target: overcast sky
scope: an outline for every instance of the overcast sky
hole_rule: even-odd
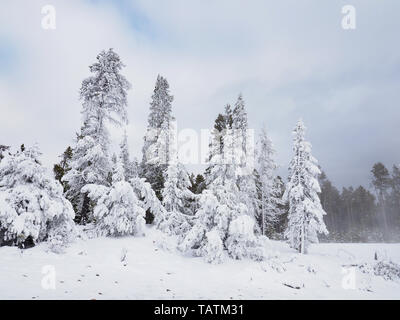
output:
[[[43,153],[43,162],[50,167],[73,139],[81,124],[81,106],[78,95],[82,80],[90,75],[88,67],[102,49],[114,48],[127,66],[122,72],[133,85],[128,97],[129,126],[128,131],[131,154],[139,158],[146,124],[150,99],[158,72],[167,78],[174,98],[173,111],[180,129],[191,128],[198,130],[211,127],[218,112],[222,111],[226,103],[234,103],[240,91],[245,99],[251,128],[258,130],[264,121],[276,148],[280,172],[284,174],[291,156],[291,131],[298,118],[302,117],[308,129],[306,138],[313,144],[313,153],[331,180],[339,187],[351,185],[369,185],[370,170],[374,162],[382,161],[389,167],[400,162],[400,18],[400,0],[365,0],[339,1],[335,0],[217,1],[161,1],[109,1],[3,0],[0,12],[0,144],[13,145],[38,143]],[[56,8],[56,30],[43,30],[41,8],[49,3]],[[344,30],[341,25],[343,5],[352,4],[356,10],[356,30]]]

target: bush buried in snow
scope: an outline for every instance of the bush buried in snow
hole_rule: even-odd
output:
[[[75,215],[71,203],[63,197],[63,188],[59,182],[54,179],[40,163],[38,159],[40,153],[36,146],[10,155],[5,155],[0,164],[0,228],[4,233],[4,239],[18,245],[23,245],[25,241],[30,240],[36,243],[48,239],[54,250],[58,250],[73,237],[75,230],[73,219]]]

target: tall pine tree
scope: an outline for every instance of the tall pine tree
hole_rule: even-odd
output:
[[[171,126],[174,119],[172,115],[172,105],[173,97],[169,92],[169,85],[167,80],[163,77],[158,75],[150,106],[150,113],[148,119],[148,125],[144,141],[144,145],[142,150],[141,175],[149,182],[159,198],[162,199],[161,192],[164,186],[164,174],[170,160],[170,142]]]
[[[214,263],[219,263],[223,261],[226,254],[235,259],[245,258],[262,259],[264,253],[257,238],[254,233],[255,221],[249,214],[249,210],[245,203],[241,202],[240,191],[238,187],[238,172],[236,163],[232,159],[236,142],[233,130],[225,130],[231,125],[225,121],[230,121],[229,112],[223,116],[219,115],[216,119],[210,145],[209,165],[206,172],[206,178],[207,186],[200,196],[199,203],[199,208],[196,213],[192,228],[181,241],[179,245],[180,250],[204,257],[207,262]]]
[[[249,130],[248,125],[247,113],[245,109],[245,103],[241,94],[240,94],[235,104],[235,106],[232,112],[232,125],[231,130],[233,146],[232,151],[232,158],[228,157],[227,161],[232,161],[234,164],[234,169],[236,173],[236,180],[239,190],[239,197],[241,202],[245,204],[248,209],[248,214],[256,220],[260,218],[260,203],[257,190],[256,181],[256,176],[254,170],[254,161],[255,157],[254,138],[251,134],[252,130]],[[258,225],[255,223],[255,231],[260,232]]]
[[[71,163],[71,170],[63,177],[63,181],[67,182],[70,188],[66,194],[77,209],[77,221],[83,223],[91,220],[92,205],[87,193],[81,193],[82,188],[88,184],[98,184],[106,186],[110,185],[111,166],[109,156],[109,148],[110,140],[107,123],[118,126],[127,123],[127,91],[130,87],[129,81],[119,73],[124,66],[119,56],[110,48],[108,51],[102,51],[97,57],[97,62],[90,66],[90,71],[94,74],[82,82],[80,96],[83,103],[83,125],[78,136]]]
[[[285,234],[289,241],[290,246],[303,254],[306,253],[310,244],[318,242],[318,233],[328,233],[322,217],[326,214],[323,209],[318,195],[321,191],[318,181],[318,175],[321,173],[317,165],[317,161],[311,154],[311,144],[305,140],[305,127],[303,121],[299,119],[293,133],[294,137],[294,144],[293,148],[294,154],[289,166],[289,178],[285,192],[284,199],[289,203],[288,225]]]

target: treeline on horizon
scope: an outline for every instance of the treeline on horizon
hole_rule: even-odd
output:
[[[351,242],[400,242],[400,166],[393,165],[391,172],[387,169],[383,163],[378,162],[373,165],[370,173],[371,183],[374,193],[361,185],[356,188],[351,187],[343,187],[341,192],[333,185],[324,172],[320,175],[319,179],[321,190],[320,197],[322,206],[327,213],[324,220],[330,233],[326,236],[322,235],[320,241]]]

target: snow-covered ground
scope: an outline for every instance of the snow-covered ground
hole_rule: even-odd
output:
[[[271,248],[277,256],[266,262],[236,261],[229,259],[223,264],[215,265],[207,264],[202,258],[184,257],[170,248],[170,241],[156,230],[148,228],[146,237],[100,238],[85,240],[79,239],[68,248],[64,254],[56,254],[47,250],[47,245],[43,244],[23,251],[14,247],[0,247],[0,299],[400,299],[400,282],[385,280],[381,277],[362,273],[358,269],[351,266],[363,262],[372,263],[376,251],[381,258],[388,258],[400,264],[400,244],[321,244],[312,246],[309,255],[301,256],[289,248],[285,243],[271,241]]]

